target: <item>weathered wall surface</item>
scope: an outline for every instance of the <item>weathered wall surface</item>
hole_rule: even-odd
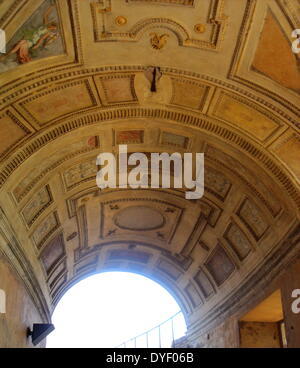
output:
[[[281,340],[279,327],[277,323],[253,322],[242,322],[239,324],[240,330],[240,348],[281,348]]]
[[[229,319],[222,324],[211,331],[207,333],[200,337],[198,343],[195,347],[208,348],[235,348],[239,347],[239,337],[238,324],[236,319],[232,318],[233,319]]]
[[[300,289],[300,260],[292,265],[287,273],[283,277],[281,283],[282,300],[285,319],[286,332],[288,347],[293,348],[300,348],[300,313],[297,314],[292,311],[292,304],[296,299],[292,297],[292,291],[296,289]],[[298,308],[300,308],[300,303],[297,304]]]
[[[38,323],[42,322],[41,318],[26,289],[23,283],[19,277],[14,271],[11,265],[7,261],[5,257],[0,252],[0,289],[4,290],[6,294],[6,314],[0,313],[0,348],[20,348],[33,347],[31,340],[27,338],[26,331],[28,327],[32,327],[32,323]],[[39,347],[44,347],[42,343]]]

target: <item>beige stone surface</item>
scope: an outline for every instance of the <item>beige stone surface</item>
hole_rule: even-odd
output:
[[[22,281],[16,274],[4,255],[0,252],[0,289],[4,290],[6,294],[6,314],[0,314],[0,348],[18,348],[33,347],[33,346],[29,338],[27,338],[26,333],[27,328],[32,328],[32,323],[41,323],[43,322],[36,308],[32,302],[31,298]],[[41,343],[39,347],[43,347],[45,343]]]
[[[240,334],[241,338],[240,347],[243,348],[281,348],[280,337],[280,332],[278,324],[273,322],[240,322]]]

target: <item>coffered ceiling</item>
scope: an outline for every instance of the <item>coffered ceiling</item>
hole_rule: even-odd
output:
[[[300,200],[299,71],[299,56],[291,52],[291,30],[299,28],[300,0],[74,0],[7,0],[0,3],[0,28],[6,30],[9,55],[0,58],[0,200],[1,214],[0,246],[18,266],[42,314],[48,315],[65,291],[75,282],[95,272],[113,270],[129,270],[147,275],[165,285],[178,299],[190,325],[195,325],[201,316],[203,326],[225,310],[229,315],[250,292],[280,272],[293,254],[293,232],[299,223]],[[118,144],[127,144],[130,152],[205,152],[205,196],[197,201],[186,201],[184,191],[176,189],[121,189],[100,191],[96,185],[96,156],[101,152],[117,152]],[[156,92],[151,91],[154,69],[156,73]]]

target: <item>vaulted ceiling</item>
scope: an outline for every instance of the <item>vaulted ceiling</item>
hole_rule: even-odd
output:
[[[230,313],[257,287],[280,271],[292,255],[292,240],[286,241],[298,224],[300,211],[299,56],[291,51],[291,33],[300,23],[300,1],[296,0],[60,0],[7,0],[0,3],[0,27],[6,31],[9,55],[0,58],[0,225],[0,241],[5,252],[19,262],[19,270],[43,314],[49,314],[67,288],[87,275],[104,270],[129,270],[148,275],[165,285],[178,299],[190,325],[217,318],[221,313]],[[130,152],[205,152],[205,196],[195,201],[186,200],[184,191],[176,189],[121,189],[100,191],[96,185],[96,156],[101,152],[117,152],[118,144],[127,144]],[[157,72],[157,92],[151,92],[151,78],[155,67]],[[37,30],[47,38],[38,43]]]

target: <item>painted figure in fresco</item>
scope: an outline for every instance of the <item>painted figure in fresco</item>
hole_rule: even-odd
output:
[[[51,5],[45,12],[43,18],[43,24],[37,28],[30,30],[24,32],[23,39],[18,42],[4,57],[11,56],[9,55],[15,54],[17,55],[17,59],[20,64],[24,64],[31,61],[30,50],[34,50],[40,47],[45,47],[55,41],[59,36],[58,31],[58,27],[56,22],[50,21],[49,18],[50,14],[55,7],[55,5]]]

